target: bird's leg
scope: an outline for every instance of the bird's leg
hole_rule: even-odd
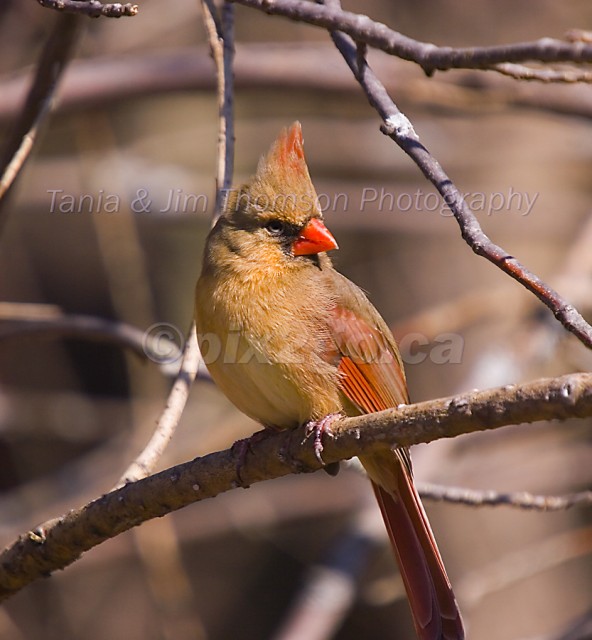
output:
[[[306,425],[306,433],[305,440],[312,436],[314,437],[314,452],[317,459],[327,470],[330,475],[336,475],[339,469],[338,463],[337,468],[332,464],[326,465],[321,455],[323,450],[322,438],[324,434],[332,437],[331,425],[342,418],[341,413],[331,413],[317,421],[309,421]]]

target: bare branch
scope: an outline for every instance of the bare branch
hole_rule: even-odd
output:
[[[129,348],[142,357],[146,357],[145,342],[145,333],[139,329],[125,323],[117,322],[98,317],[74,314],[64,314],[59,308],[52,305],[5,302],[0,302],[0,341],[30,335],[46,335],[59,338],[64,337],[82,338],[119,344]]]
[[[437,46],[431,43],[420,42],[391,29],[387,25],[372,20],[367,16],[346,11],[334,6],[325,6],[302,0],[233,0],[234,2],[275,15],[279,15],[331,30],[338,30],[349,35],[355,40],[366,44],[406,60],[419,64],[428,75],[437,70],[462,69],[495,69],[495,65],[506,62],[521,63],[532,61],[551,63],[565,62],[580,63],[592,63],[592,45],[582,41],[566,42],[550,38],[543,38],[535,41],[497,46],[458,48]]]
[[[181,417],[187,401],[192,384],[196,376],[201,360],[201,356],[197,342],[194,322],[190,329],[186,342],[180,369],[168,397],[166,406],[157,423],[154,433],[145,448],[122,475],[116,487],[138,480],[147,476],[151,473],[173,436]]]
[[[476,254],[484,257],[520,283],[546,305],[566,329],[576,335],[587,347],[592,348],[592,328],[575,308],[565,300],[555,291],[502,248],[491,241],[483,231],[476,218],[460,192],[438,162],[420,141],[410,121],[397,107],[382,84],[367,63],[363,48],[357,48],[346,35],[333,31],[332,38],[365,92],[369,102],[377,111],[383,120],[382,131],[391,138],[408,155],[412,158],[424,175],[436,188],[454,215],[460,227],[462,237]]]
[[[211,53],[216,66],[218,97],[219,123],[218,142],[218,162],[216,180],[216,202],[213,220],[214,224],[222,211],[225,197],[232,185],[234,160],[234,120],[233,113],[234,91],[233,61],[234,57],[234,6],[228,2],[223,3],[220,17],[212,0],[202,0],[202,6],[204,14],[204,22],[207,30]]]
[[[0,599],[6,599],[34,580],[72,563],[84,552],[103,542],[152,518],[159,517],[198,501],[213,497],[240,485],[237,469],[239,452],[232,448],[196,459],[127,485],[61,517],[45,523],[23,535],[0,554]],[[393,446],[406,446],[522,422],[592,416],[592,374],[571,374],[560,378],[540,380],[526,384],[509,386],[411,405],[376,413],[341,420],[333,426],[334,435],[324,443],[323,456],[327,464]],[[243,486],[297,472],[310,472],[321,468],[304,427],[293,431],[275,432],[253,444],[253,455],[244,460],[240,475]]]
[[[508,506],[525,510],[546,511],[555,511],[568,509],[580,505],[592,505],[592,491],[585,491],[563,496],[554,496],[536,495],[526,492],[518,492],[504,493],[491,490],[475,490],[459,487],[444,486],[435,484],[418,482],[416,485],[421,496],[427,500],[460,504],[471,506]]]
[[[234,7],[228,3],[223,3],[221,20],[212,0],[202,0],[202,7],[212,55],[216,65],[218,92],[219,121],[218,160],[216,184],[216,205],[213,220],[221,213],[223,196],[231,186],[233,171],[234,145],[233,104],[233,79],[232,64],[234,52],[233,29]],[[186,404],[192,384],[196,376],[201,359],[195,331],[195,323],[192,324],[185,346],[181,367],[167,401],[166,408],[161,415],[151,439],[143,451],[122,475],[116,487],[144,478],[152,471],[173,436]]]
[[[58,18],[41,54],[34,79],[18,121],[11,129],[12,133],[6,145],[0,165],[0,233],[5,223],[7,216],[5,207],[7,195],[17,176],[22,169],[33,147],[42,123],[53,108],[54,97],[59,81],[71,55],[79,34],[79,19],[71,15],[63,15]]]
[[[53,9],[62,12],[84,15],[95,18],[102,17],[119,18],[125,16],[135,16],[139,10],[138,5],[129,3],[108,3],[104,4],[96,0],[38,0],[39,4],[46,8]]]
[[[548,83],[580,83],[578,82],[592,83],[592,72],[578,69],[545,69],[533,68],[523,65],[508,63],[500,63],[491,68],[502,74],[520,80],[536,81]]]
[[[65,338],[75,338],[119,345],[131,349],[137,356],[150,359],[158,365],[164,375],[170,376],[178,371],[176,363],[181,357],[181,344],[183,337],[180,330],[165,336],[162,331],[141,330],[129,324],[99,317],[76,314],[66,314],[58,307],[53,305],[9,302],[0,302],[0,342],[31,336],[54,339]],[[203,367],[200,373],[209,378]],[[167,324],[153,327],[172,327]]]

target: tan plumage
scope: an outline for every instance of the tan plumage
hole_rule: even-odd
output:
[[[211,232],[206,247],[202,274],[196,286],[196,317],[200,346],[214,381],[239,409],[265,426],[276,429],[292,428],[337,412],[351,415],[376,411],[408,402],[404,372],[397,346],[388,327],[360,289],[334,269],[325,251],[338,247],[324,225],[304,156],[299,122],[284,130],[260,164],[252,181],[231,194],[225,211]],[[458,609],[423,508],[413,485],[408,452],[396,450],[361,459],[371,478],[400,566],[409,597],[418,637],[424,640],[456,640],[464,637]]]

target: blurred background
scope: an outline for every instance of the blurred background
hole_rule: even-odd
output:
[[[217,126],[214,72],[198,2],[143,0],[136,18],[88,20],[60,92],[62,105],[51,118],[9,200],[9,217],[0,239],[0,544],[109,490],[146,443],[165,404],[172,378],[157,363],[127,348],[50,326],[52,319],[78,314],[123,322],[143,333],[164,330],[179,345],[191,322],[194,287],[214,202]],[[298,119],[302,121],[308,165],[340,248],[334,259],[339,269],[366,290],[401,342],[412,396],[415,401],[592,368],[592,358],[531,295],[470,250],[416,167],[379,130],[379,123],[325,31],[236,6],[236,182],[246,179],[281,128]],[[335,479],[323,473],[291,477],[232,492],[149,523],[95,548],[66,570],[26,588],[0,609],[0,640],[103,638],[290,640],[414,637],[406,600],[366,479],[345,467]],[[592,318],[592,90],[589,85],[524,84],[489,72],[447,72],[428,80],[417,67],[371,51],[370,61],[424,142],[466,195],[486,233]],[[474,508],[425,503],[472,640],[592,638],[592,520],[589,506],[548,513],[504,508]],[[592,479],[590,420],[512,427],[414,448],[416,479],[471,488],[559,495],[586,489]],[[570,28],[592,28],[590,2],[412,0],[344,2],[345,9],[363,12],[409,36],[441,44],[471,46],[562,36]],[[41,49],[58,15],[32,1],[0,0],[0,134],[5,141],[13,128]],[[231,445],[257,429],[206,380],[197,381],[177,433],[158,469]],[[299,604],[317,595],[321,611],[315,627],[336,626],[325,636],[300,628]],[[345,616],[326,621],[337,602],[352,603]]]

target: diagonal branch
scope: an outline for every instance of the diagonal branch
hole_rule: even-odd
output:
[[[160,416],[152,436],[144,449],[129,466],[122,475],[118,482],[116,487],[138,480],[147,476],[151,473],[174,435],[188,399],[191,388],[197,374],[201,360],[201,356],[197,340],[194,323],[192,323],[185,345],[180,368],[168,397],[165,409]]]
[[[67,566],[79,558],[82,553],[146,521],[241,486],[237,472],[240,453],[236,447],[196,459],[127,485],[61,517],[48,522],[24,534],[0,554],[0,600],[7,598],[35,580]],[[378,413],[340,420],[333,428],[334,434],[324,442],[323,456],[327,464],[393,446],[405,446],[518,423],[592,416],[592,374],[572,374],[558,378],[542,380],[405,406]],[[266,439],[259,438],[252,446],[253,454],[241,463],[242,486],[299,472],[311,472],[320,468],[311,439],[306,437],[306,427],[293,431],[270,433]]]
[[[420,141],[410,121],[397,107],[382,84],[366,61],[364,47],[356,47],[349,37],[339,32],[332,32],[333,40],[363,89],[371,105],[376,109],[383,121],[382,131],[392,139],[417,165],[425,176],[437,189],[452,212],[459,225],[462,237],[476,254],[485,258],[523,285],[545,304],[566,329],[575,335],[588,347],[592,349],[592,328],[575,308],[536,275],[528,270],[516,259],[499,246],[493,243],[483,231],[478,221],[456,186],[437,161]]]
[[[498,63],[521,63],[532,61],[551,63],[567,62],[578,63],[592,63],[592,44],[585,41],[566,42],[550,38],[544,38],[534,41],[496,46],[455,48],[417,41],[391,29],[385,24],[374,21],[367,16],[342,10],[338,7],[317,4],[304,0],[232,0],[237,3],[274,15],[278,15],[331,30],[338,30],[349,35],[358,42],[362,42],[408,61],[418,63],[428,75],[437,70],[462,69],[494,69]]]
[[[42,124],[54,105],[54,98],[60,78],[69,61],[78,37],[80,24],[77,16],[63,15],[58,18],[41,54],[33,83],[29,91],[26,101],[19,119],[13,128],[0,161],[0,233],[5,223],[7,216],[6,202],[8,193],[30,154]]]

